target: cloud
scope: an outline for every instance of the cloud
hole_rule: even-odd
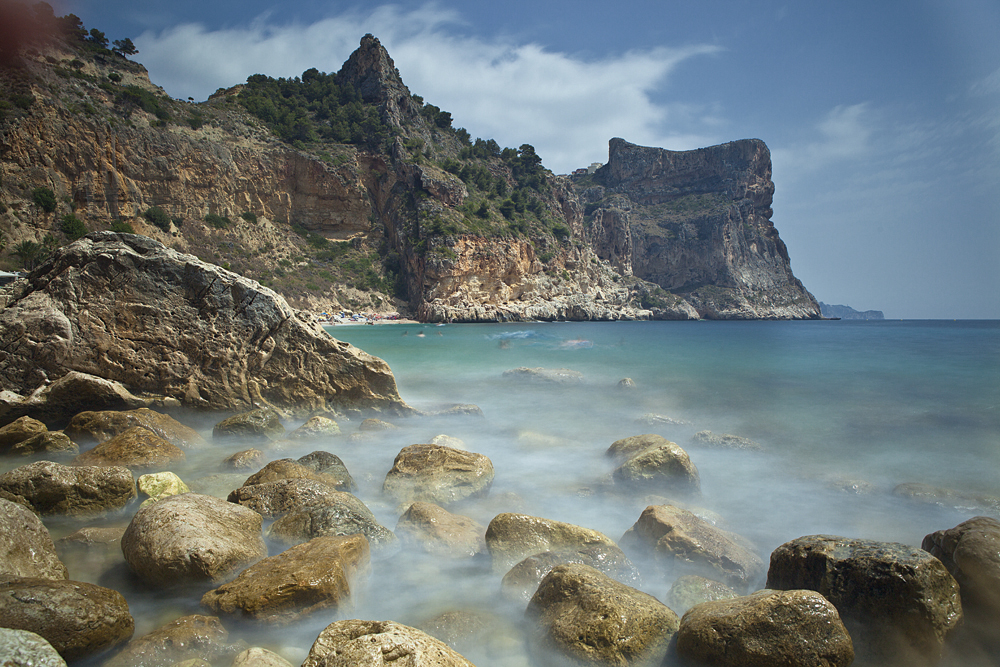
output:
[[[618,135],[639,144],[686,149],[713,143],[721,111],[678,103],[653,102],[653,93],[661,93],[671,73],[689,59],[721,52],[718,46],[702,45],[629,51],[598,60],[590,60],[500,38],[483,39],[464,34],[465,25],[460,15],[432,4],[409,12],[387,5],[366,13],[347,13],[308,24],[274,25],[266,14],[246,26],[211,31],[198,24],[184,24],[159,33],[146,32],[135,40],[152,78],[175,97],[203,99],[217,89],[241,83],[251,74],[262,73],[272,76],[294,76],[311,67],[336,72],[366,33],[374,33],[388,50],[410,91],[452,113],[456,125],[466,127],[474,137],[493,138],[503,145],[533,144],[547,167],[561,173],[607,158],[607,140]]]

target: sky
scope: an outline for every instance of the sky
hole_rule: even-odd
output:
[[[367,32],[384,44],[411,92],[453,114],[454,125],[504,146],[533,145],[547,167],[559,174],[608,159],[608,141],[615,136],[643,146],[688,150],[744,138],[761,138],[771,150],[775,191],[772,220],[789,249],[793,272],[821,302],[883,311],[889,319],[1000,319],[1000,32],[1000,3],[995,0],[828,1],[624,0],[399,1],[243,0],[50,0],[57,14],[74,13],[111,39],[132,38],[152,79],[174,97],[202,101],[219,88],[244,82],[250,74],[293,77],[312,67],[336,73]]]

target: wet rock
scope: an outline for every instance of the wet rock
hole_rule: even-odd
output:
[[[940,560],[960,585],[962,606],[966,619],[981,622],[995,621],[1000,618],[1000,521],[991,517],[979,516],[968,520],[951,529],[938,531],[925,536],[922,542],[922,548]],[[1000,629],[995,629],[995,633],[1000,635]]]
[[[241,653],[235,657],[230,667],[293,667],[292,664],[276,653],[260,647],[253,647]]]
[[[107,568],[110,563],[124,563],[121,548],[121,538],[127,527],[127,522],[108,526],[85,526],[59,539],[55,544],[57,552],[63,559],[84,571],[102,570]]]
[[[30,631],[0,627],[0,656],[3,656],[3,667],[66,667],[67,663],[51,645],[48,641],[39,635]]]
[[[5,627],[32,631],[43,637],[68,662],[99,655],[129,640],[134,632],[134,621],[124,597],[117,591],[88,583],[66,580],[54,580],[0,575],[0,616]]]
[[[766,588],[782,590],[807,589],[818,591],[835,606],[851,635],[859,664],[886,665],[915,665],[934,664],[940,656],[945,638],[960,622],[963,616],[958,585],[941,562],[925,551],[900,544],[822,535],[802,537],[783,544],[772,552]]]
[[[475,667],[471,662],[439,640],[415,628],[389,621],[343,620],[327,626],[316,639],[301,667],[355,667],[361,665],[379,665],[405,660],[406,667]]]
[[[516,513],[502,513],[493,518],[486,530],[485,540],[491,555],[494,571],[505,572],[526,557],[546,551],[580,550],[595,546],[617,547],[614,541],[600,532],[572,524]]]
[[[7,452],[12,455],[27,456],[43,455],[49,458],[67,459],[79,454],[79,448],[63,431],[47,431],[30,437],[12,446]]]
[[[621,379],[617,384],[617,388],[620,390],[627,391],[635,390],[637,387],[636,383],[634,382],[632,378],[626,378]]]
[[[13,371],[14,366],[8,366],[4,373],[5,385],[19,387],[19,392],[7,391],[0,398],[0,422],[8,422],[23,416],[30,416],[51,425],[64,425],[75,415],[84,410],[125,410],[147,407],[148,401],[134,395],[120,382],[77,371],[66,372],[66,368],[58,368],[48,377],[59,377],[53,382],[44,385],[47,380],[37,374],[40,367],[36,359],[27,360],[29,371]],[[2,315],[17,317],[15,308],[0,309],[0,320],[4,319]],[[42,383],[24,392],[26,380],[29,384]],[[44,322],[42,326],[52,324],[43,318],[31,319]],[[0,340],[4,335],[3,322],[0,322]],[[52,358],[57,355],[43,354],[38,357]],[[45,337],[54,333],[50,330]]]
[[[725,583],[739,591],[745,591],[763,576],[765,568],[761,559],[744,545],[744,540],[733,534],[715,527],[686,510],[670,505],[647,506],[636,523],[621,538],[621,545],[627,554],[652,558],[670,575],[696,574]]]
[[[704,602],[723,600],[734,598],[740,596],[735,590],[725,584],[695,575],[684,575],[675,580],[663,601],[678,614],[682,615],[691,608]]]
[[[362,421],[359,426],[359,431],[366,432],[378,432],[383,431],[398,430],[399,427],[391,423],[374,418],[367,418]]]
[[[99,466],[66,466],[48,461],[40,461],[16,468],[0,475],[0,497],[25,505],[42,515],[94,516],[121,509],[137,496],[136,484],[130,469],[120,466],[107,467]]]
[[[265,518],[279,517],[291,512],[301,511],[307,508],[329,504],[335,504],[341,492],[332,484],[311,479],[293,478],[240,487],[231,492],[228,497],[229,502],[238,504],[254,510]]]
[[[664,444],[652,446],[635,454],[613,471],[612,478],[616,486],[629,489],[678,495],[683,497],[700,494],[700,478],[698,470],[684,450],[674,443],[669,441]]]
[[[492,664],[528,667],[532,664],[528,657],[522,629],[516,626],[506,617],[498,614],[476,609],[464,609],[445,612],[416,624],[417,628],[435,638],[440,640],[456,651],[479,664]]]
[[[269,409],[260,408],[234,415],[217,423],[213,429],[213,439],[237,439],[248,442],[268,442],[281,439],[286,432],[277,413]]]
[[[264,468],[247,478],[243,486],[250,486],[288,479],[307,479],[326,483],[336,487],[341,480],[333,475],[325,475],[290,458],[286,458],[269,462]]]
[[[504,576],[501,583],[501,592],[506,599],[528,602],[543,578],[556,566],[566,564],[581,564],[590,566],[618,581],[633,586],[641,585],[638,571],[619,548],[609,545],[597,545],[577,550],[547,551],[527,557],[512,568]]]
[[[323,536],[295,546],[250,566],[232,581],[205,594],[200,601],[202,605],[220,615],[280,625],[296,622],[317,613],[334,614],[352,606],[352,589],[368,576],[370,569],[370,558],[368,541],[361,533],[349,536]]]
[[[265,453],[258,449],[252,448],[237,452],[224,459],[221,464],[221,468],[225,470],[238,471],[259,471],[265,464]]]
[[[135,471],[162,469],[186,460],[185,452],[143,427],[136,426],[128,429],[106,441],[79,455],[72,461],[73,465],[114,466],[123,466]]]
[[[624,462],[633,456],[647,449],[652,447],[671,444],[666,438],[656,434],[643,434],[620,439],[614,442],[607,451],[606,455],[618,461]]]
[[[663,662],[670,640],[678,628],[679,620],[675,613],[652,596],[617,581],[587,565],[571,564],[555,566],[543,579],[528,605],[525,616],[533,628],[534,647],[543,651],[554,651],[579,663],[609,665],[659,665]]]
[[[436,504],[415,501],[400,518],[397,523],[395,532],[400,539],[418,546],[427,553],[437,556],[453,558],[468,558],[486,551],[485,537],[485,527],[468,517],[451,513]]]
[[[892,490],[893,495],[917,502],[973,513],[985,513],[995,516],[1000,516],[1000,497],[984,494],[937,487],[920,483],[905,483],[897,486]]]
[[[411,503],[415,501],[424,501],[444,505],[467,499],[487,496],[493,481],[494,473],[492,462],[484,455],[431,444],[417,444],[403,448],[396,457],[392,469],[387,473],[383,486],[383,492],[400,503]]]
[[[646,413],[635,420],[637,424],[654,427],[667,426],[690,425],[691,422],[653,413]]]
[[[677,636],[677,654],[692,664],[738,667],[771,667],[778,665],[785,667],[847,667],[855,660],[852,641],[835,608],[824,597],[812,590],[796,590],[784,591],[762,590],[749,596],[702,603],[691,608],[682,618]]]
[[[169,667],[186,660],[199,659],[211,663],[220,663],[246,650],[245,643],[228,643],[228,632],[217,617],[198,615],[189,615],[174,620],[141,637],[133,640],[101,667]]]
[[[427,412],[424,416],[444,417],[476,417],[481,418],[485,416],[480,407],[474,404],[456,404],[441,409]]]
[[[432,444],[449,447],[453,449],[467,451],[467,447],[465,442],[462,439],[444,434],[439,434],[427,441]]]
[[[518,367],[503,372],[504,379],[523,381],[547,383],[566,385],[579,384],[583,382],[583,374],[579,371],[563,368],[554,369]]]
[[[339,457],[331,453],[323,451],[316,451],[299,458],[296,462],[333,480],[336,487],[344,491],[354,491],[357,487],[346,466]]]
[[[123,555],[131,570],[145,582],[160,587],[186,583],[221,582],[230,578],[237,572],[267,555],[267,549],[261,534],[262,517],[256,512],[211,496],[189,493],[168,497],[140,509],[132,519],[121,540]]]
[[[0,499],[0,575],[11,575],[21,577],[51,579],[66,579],[68,575],[66,567],[58,557],[54,543],[46,527],[35,514],[20,504]]]
[[[166,497],[190,492],[192,490],[173,472],[161,472],[142,475],[136,480],[139,491],[149,497],[140,505],[143,507]]]
[[[0,428],[0,454],[8,453],[11,447],[31,437],[48,432],[46,425],[42,422],[27,416],[23,416]]]
[[[138,426],[144,427],[169,443],[184,450],[204,449],[209,445],[197,431],[181,423],[168,415],[146,408],[139,408],[134,410],[122,411],[109,410],[99,411],[84,411],[73,416],[66,428],[67,434],[76,441],[85,444],[103,442],[131,428]]]
[[[289,513],[276,520],[268,529],[268,538],[283,544],[298,544],[322,536],[346,536],[362,533],[368,540],[372,553],[381,556],[389,555],[398,551],[398,540],[394,533],[380,524],[367,506],[358,498],[347,492],[340,492],[335,496],[330,498],[320,505]]]
[[[748,438],[730,434],[716,434],[707,430],[696,432],[692,439],[693,443],[699,446],[726,449],[735,449],[753,451],[760,451],[763,449],[760,444]]]
[[[301,440],[322,439],[340,436],[341,432],[339,425],[335,420],[321,416],[313,416],[287,436],[290,440]]]

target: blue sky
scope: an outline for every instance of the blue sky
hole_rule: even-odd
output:
[[[132,37],[153,80],[175,97],[202,100],[218,88],[238,84],[254,73],[292,77],[311,67],[335,73],[368,31],[384,43],[411,91],[447,111],[475,137],[494,138],[504,147],[532,143],[548,168],[560,173],[607,159],[607,140],[617,136],[642,145],[684,150],[750,137],[762,138],[771,149],[776,190],[773,221],[788,246],[794,272],[819,300],[884,311],[888,318],[1000,318],[1000,14],[996,0],[791,2],[699,0],[576,1],[440,2],[230,1],[72,0],[51,2],[59,14],[72,12],[113,39]]]

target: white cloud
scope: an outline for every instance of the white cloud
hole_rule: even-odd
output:
[[[592,62],[530,44],[519,44],[497,38],[486,40],[463,35],[460,15],[430,4],[406,13],[393,6],[380,7],[367,14],[349,13],[307,25],[271,25],[266,14],[245,27],[209,31],[197,24],[184,24],[158,34],[147,32],[135,40],[154,81],[176,96],[203,99],[218,88],[235,85],[255,73],[292,77],[311,67],[336,72],[368,31],[377,36],[387,49],[411,91],[452,114],[456,125],[466,127],[474,137],[493,138],[503,145],[533,144],[547,167],[561,173],[606,158],[607,140],[618,135],[635,143],[679,149],[693,148],[715,142],[714,130],[719,124],[719,110],[653,102],[652,95],[664,86],[671,72],[689,58],[720,52],[719,47],[705,45],[632,51]]]

